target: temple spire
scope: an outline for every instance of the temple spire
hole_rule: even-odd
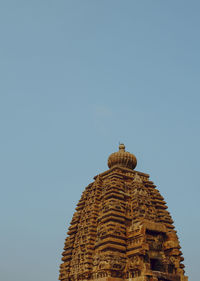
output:
[[[119,144],[119,151],[111,154],[108,159],[108,165],[110,169],[95,177],[95,181],[89,184],[83,193],[74,213],[65,243],[60,271],[59,280],[64,281],[166,281],[188,281],[184,271],[183,259],[177,234],[174,228],[173,221],[168,210],[165,202],[159,191],[150,179],[148,174],[133,170],[137,163],[136,157],[125,150],[125,144]]]

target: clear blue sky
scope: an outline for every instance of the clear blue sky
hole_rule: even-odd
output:
[[[199,281],[200,238],[199,175],[200,143],[200,38],[199,34],[200,20],[200,1],[126,0],[80,0],[66,1],[37,0],[27,1],[1,0],[0,5],[0,166],[1,173],[0,180],[1,195],[0,214],[1,227],[0,252],[0,280],[5,281],[57,281],[61,254],[67,229],[76,205],[84,188],[93,180],[93,176],[107,169],[107,156],[117,150],[119,141],[126,143],[127,150],[135,154],[138,160],[138,170],[149,173],[167,202],[176,226],[185,258],[186,272],[192,281]]]

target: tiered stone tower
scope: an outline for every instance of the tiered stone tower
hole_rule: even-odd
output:
[[[69,229],[65,244],[60,272],[59,280],[64,281],[95,280],[104,281],[119,281],[123,280],[140,281],[186,281],[188,280],[184,273],[183,259],[177,235],[173,225],[173,221],[167,209],[166,203],[153,183],[149,179],[149,175],[134,170],[137,163],[136,157],[132,154],[125,151],[125,146],[121,144],[118,152],[111,154],[108,160],[109,170],[93,178],[94,182],[88,185],[82,195],[72,219]]]

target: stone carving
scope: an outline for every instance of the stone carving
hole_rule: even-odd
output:
[[[178,281],[187,281],[184,271],[183,259],[177,235],[173,225],[173,221],[167,209],[166,203],[147,174],[134,171],[137,161],[135,156],[125,151],[124,145],[120,145],[120,150],[109,157],[109,170],[95,177],[94,182],[88,185],[83,193],[74,213],[65,243],[59,279],[62,281],[71,281],[86,280],[104,278],[109,278],[113,281],[117,278],[124,279],[132,278],[136,281],[159,281],[163,280]]]

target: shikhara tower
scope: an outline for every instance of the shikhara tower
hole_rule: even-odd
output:
[[[137,163],[136,157],[132,154],[125,151],[125,146],[121,144],[118,152],[111,154],[108,159],[109,170],[94,177],[94,182],[88,185],[83,193],[74,213],[65,243],[60,273],[59,280],[64,281],[89,280],[116,281],[132,279],[132,281],[186,281],[188,280],[184,273],[183,259],[178,238],[173,225],[173,221],[167,209],[166,203],[147,174],[133,170]]]

